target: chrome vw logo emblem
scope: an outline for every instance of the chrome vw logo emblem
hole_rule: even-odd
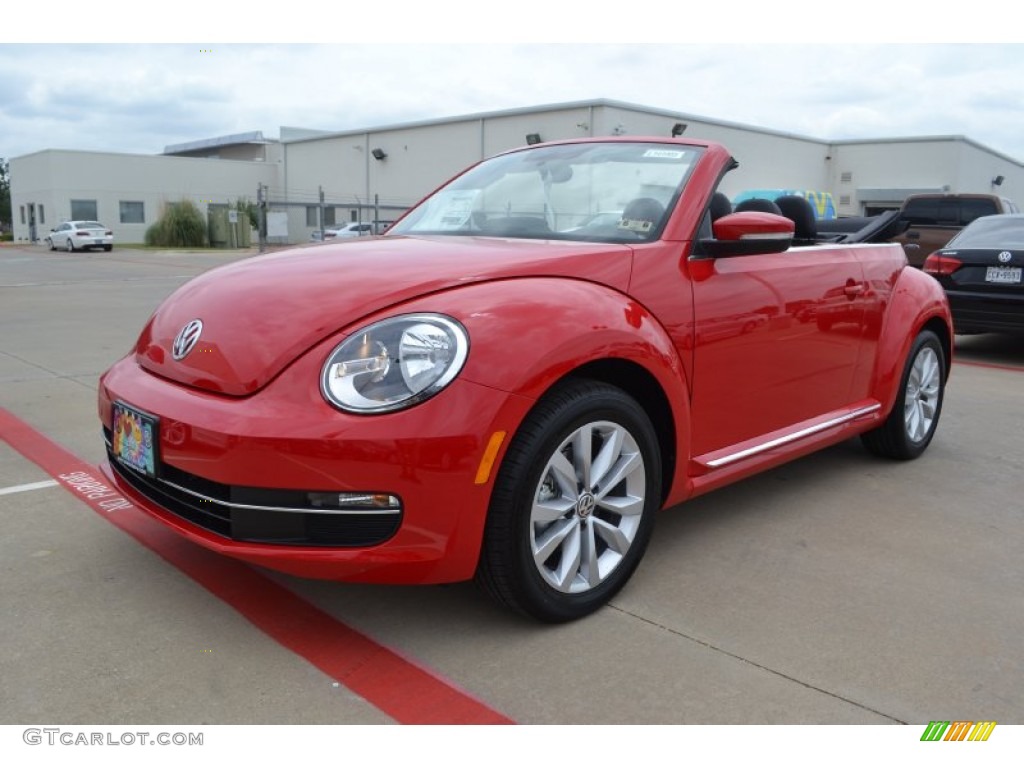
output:
[[[1008,251],[1003,251],[998,254],[998,259],[1000,263],[1007,263],[1012,259],[1012,254]]]
[[[201,334],[203,327],[202,321],[198,319],[193,319],[182,328],[174,339],[172,347],[172,355],[175,360],[181,360],[189,354],[196,344]]]
[[[584,492],[579,498],[576,505],[576,512],[579,517],[584,519],[590,516],[596,506],[596,501],[593,495],[588,492]]]

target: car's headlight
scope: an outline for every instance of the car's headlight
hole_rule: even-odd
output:
[[[396,410],[416,404],[436,394],[451,382],[460,371],[467,357],[469,344],[465,329],[451,318],[433,314],[399,316],[373,324],[354,333],[335,348],[326,361],[321,374],[321,390],[327,400],[340,409],[360,413],[378,413]]]

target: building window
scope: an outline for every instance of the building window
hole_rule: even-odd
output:
[[[26,217],[25,206],[21,204],[20,209],[20,222],[23,226],[26,222]]]
[[[45,212],[43,204],[39,204],[38,208],[39,212],[39,224],[45,224]]]
[[[119,201],[120,213],[120,223],[144,223],[144,203],[140,201]]]
[[[306,225],[314,227],[318,225],[318,208],[315,206],[306,206]]]
[[[93,221],[98,220],[97,208],[97,204],[96,200],[71,200],[71,220],[86,220]]]
[[[334,226],[336,223],[336,216],[334,207],[325,207],[324,212],[324,226]]]

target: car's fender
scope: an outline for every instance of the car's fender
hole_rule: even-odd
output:
[[[652,415],[652,420],[668,441],[666,461],[666,491],[682,489],[689,448],[689,390],[681,359],[663,325],[643,306],[625,294],[605,286],[578,279],[540,277],[511,279],[470,285],[419,298],[392,310],[443,312],[465,325],[469,336],[470,352],[460,378],[536,402],[563,378],[577,373],[610,381],[629,391]],[[668,411],[670,425],[656,423],[662,415],[651,396],[660,394]],[[652,394],[649,386],[653,380],[661,392]]]
[[[937,331],[946,351],[947,377],[952,359],[953,327],[948,301],[942,288],[934,278],[914,268],[904,267],[895,284],[882,326],[875,359],[872,394],[882,405],[882,413],[889,413],[896,400],[907,355],[916,336],[928,325]]]

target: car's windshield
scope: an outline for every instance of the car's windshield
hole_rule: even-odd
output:
[[[959,248],[963,249],[982,248],[1024,249],[1024,217],[1020,216],[1001,215],[978,219],[972,223],[948,243],[947,248]]]
[[[390,235],[429,234],[462,235],[625,242],[647,241],[657,238],[702,150],[698,147],[644,142],[597,142],[533,148],[504,155],[485,161],[434,194],[388,231]]]

